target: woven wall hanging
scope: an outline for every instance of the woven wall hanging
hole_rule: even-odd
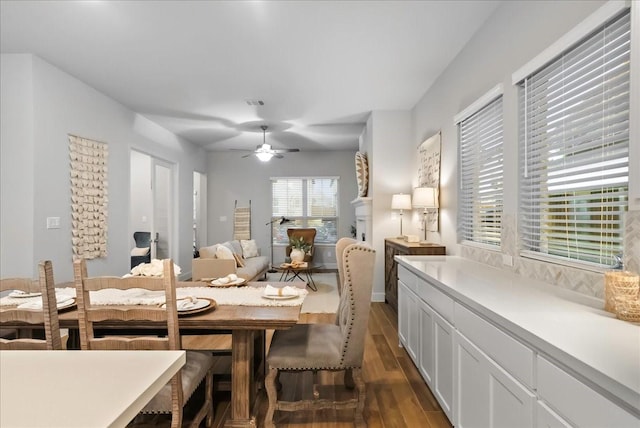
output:
[[[73,259],[92,259],[107,256],[107,240],[108,184],[107,176],[108,172],[108,149],[107,144],[75,136],[69,135],[71,195],[72,235]]]

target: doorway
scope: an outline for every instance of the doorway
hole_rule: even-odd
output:
[[[130,186],[130,218],[132,247],[136,245],[133,239],[133,231],[151,232],[151,241],[150,250],[152,259],[174,258],[173,249],[173,230],[174,206],[173,202],[174,194],[173,186],[174,166],[170,163],[138,151],[132,150],[130,162],[131,168],[130,175],[131,179]]]

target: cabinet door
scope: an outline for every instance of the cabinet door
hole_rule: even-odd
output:
[[[571,425],[563,419],[541,401],[537,401],[536,408],[536,414],[537,418],[536,427],[539,428],[571,428]]]
[[[409,307],[408,301],[409,297],[408,295],[410,292],[407,287],[402,281],[398,281],[398,333],[400,345],[407,347],[408,345],[408,321],[409,317],[408,313]]]
[[[457,331],[454,336],[456,369],[455,375],[457,400],[455,410],[456,423],[458,427],[480,427],[502,428],[517,427],[522,428],[533,427],[535,395],[505,371]]]
[[[418,300],[418,308],[420,331],[420,339],[418,357],[418,368],[421,374],[429,386],[433,389],[435,360],[434,317],[434,312],[423,300]]]
[[[433,336],[435,351],[434,371],[435,375],[434,392],[444,411],[448,418],[452,421],[454,389],[454,377],[453,372],[454,368],[453,341],[454,330],[452,325],[450,324],[435,311],[433,313]]]
[[[402,281],[398,281],[398,301],[399,305],[398,310],[398,331],[400,342],[404,346],[414,363],[418,364],[417,354],[419,347],[419,339],[420,327],[418,323],[418,316],[417,297],[414,292],[409,289]]]

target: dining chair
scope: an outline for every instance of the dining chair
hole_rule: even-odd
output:
[[[0,291],[16,290],[28,293],[35,293],[40,292],[42,297],[42,310],[11,308],[3,309],[0,313],[0,327],[5,323],[22,323],[30,325],[31,327],[40,325],[44,328],[45,339],[22,338],[18,337],[12,339],[0,338],[0,350],[59,350],[63,349],[61,336],[59,327],[57,303],[55,292],[52,262],[47,260],[40,262],[38,267],[39,278],[35,280],[28,278],[9,278],[0,280]]]
[[[80,341],[82,350],[180,350],[182,346],[178,319],[173,261],[169,259],[163,260],[163,276],[159,278],[138,276],[125,278],[113,277],[88,277],[85,259],[74,261],[74,277],[77,295]],[[210,352],[187,351],[185,365],[142,410],[142,414],[171,414],[171,428],[182,427],[183,415],[183,408],[201,382],[205,379],[205,398],[202,406],[189,426],[195,428],[206,418],[206,427],[211,426],[213,421],[213,403],[212,396],[214,359]],[[91,305],[91,293],[108,288],[124,290],[132,288],[140,288],[152,291],[164,291],[165,305],[139,305],[133,306],[111,305]],[[127,331],[126,336],[108,335],[97,335],[97,331],[104,322],[117,323],[119,327]],[[157,336],[151,336],[140,330],[132,330],[131,324],[149,323],[160,324],[161,334]]]
[[[339,278],[338,291],[340,297],[342,293],[342,287],[344,283],[344,268],[343,257],[344,249],[350,245],[359,242],[355,239],[347,237],[343,237],[336,242],[335,249],[336,258],[338,270],[338,276]]]
[[[356,426],[366,426],[363,416],[364,403],[366,394],[362,371],[364,348],[371,298],[375,257],[375,251],[365,244],[352,243],[343,250],[344,276],[343,292],[340,297],[337,324],[298,324],[287,330],[279,330],[274,333],[267,357],[267,374],[265,380],[265,386],[268,398],[268,409],[265,416],[265,427],[274,427],[273,418],[275,410],[288,411],[354,408]],[[295,402],[278,400],[279,373],[284,372],[309,372],[313,372],[315,382],[317,371],[345,371],[345,386],[350,389],[356,388],[355,398],[344,401],[334,401],[320,397],[317,386],[314,384],[313,399],[302,400]]]

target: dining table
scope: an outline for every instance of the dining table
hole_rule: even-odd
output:
[[[186,362],[185,351],[81,351],[11,350],[0,352],[0,427],[125,427],[179,370]]]
[[[242,304],[215,304],[211,309],[178,317],[181,335],[201,335],[231,333],[232,340],[231,359],[231,407],[230,416],[225,422],[225,427],[256,427],[257,399],[258,391],[264,379],[265,331],[291,328],[299,321],[301,305],[306,293],[304,282],[293,283],[293,287],[303,290],[299,298],[293,301],[264,300],[260,305]],[[78,331],[78,309],[71,308],[58,313],[60,328],[69,329],[70,343],[72,348]],[[181,288],[186,288],[197,297],[208,297],[213,290],[209,283],[181,281],[175,283],[179,299]],[[258,289],[263,290],[267,286],[266,282],[257,281],[245,284],[241,287],[228,287],[230,293],[240,293],[244,288],[248,291]],[[148,322],[127,321],[126,329],[153,329],[155,324]],[[101,328],[110,329],[123,328],[122,324],[114,323],[101,323]],[[278,288],[292,286],[292,282],[269,282],[270,286]],[[57,288],[69,289],[74,283],[56,284]],[[21,326],[9,326],[4,327],[17,328]]]

